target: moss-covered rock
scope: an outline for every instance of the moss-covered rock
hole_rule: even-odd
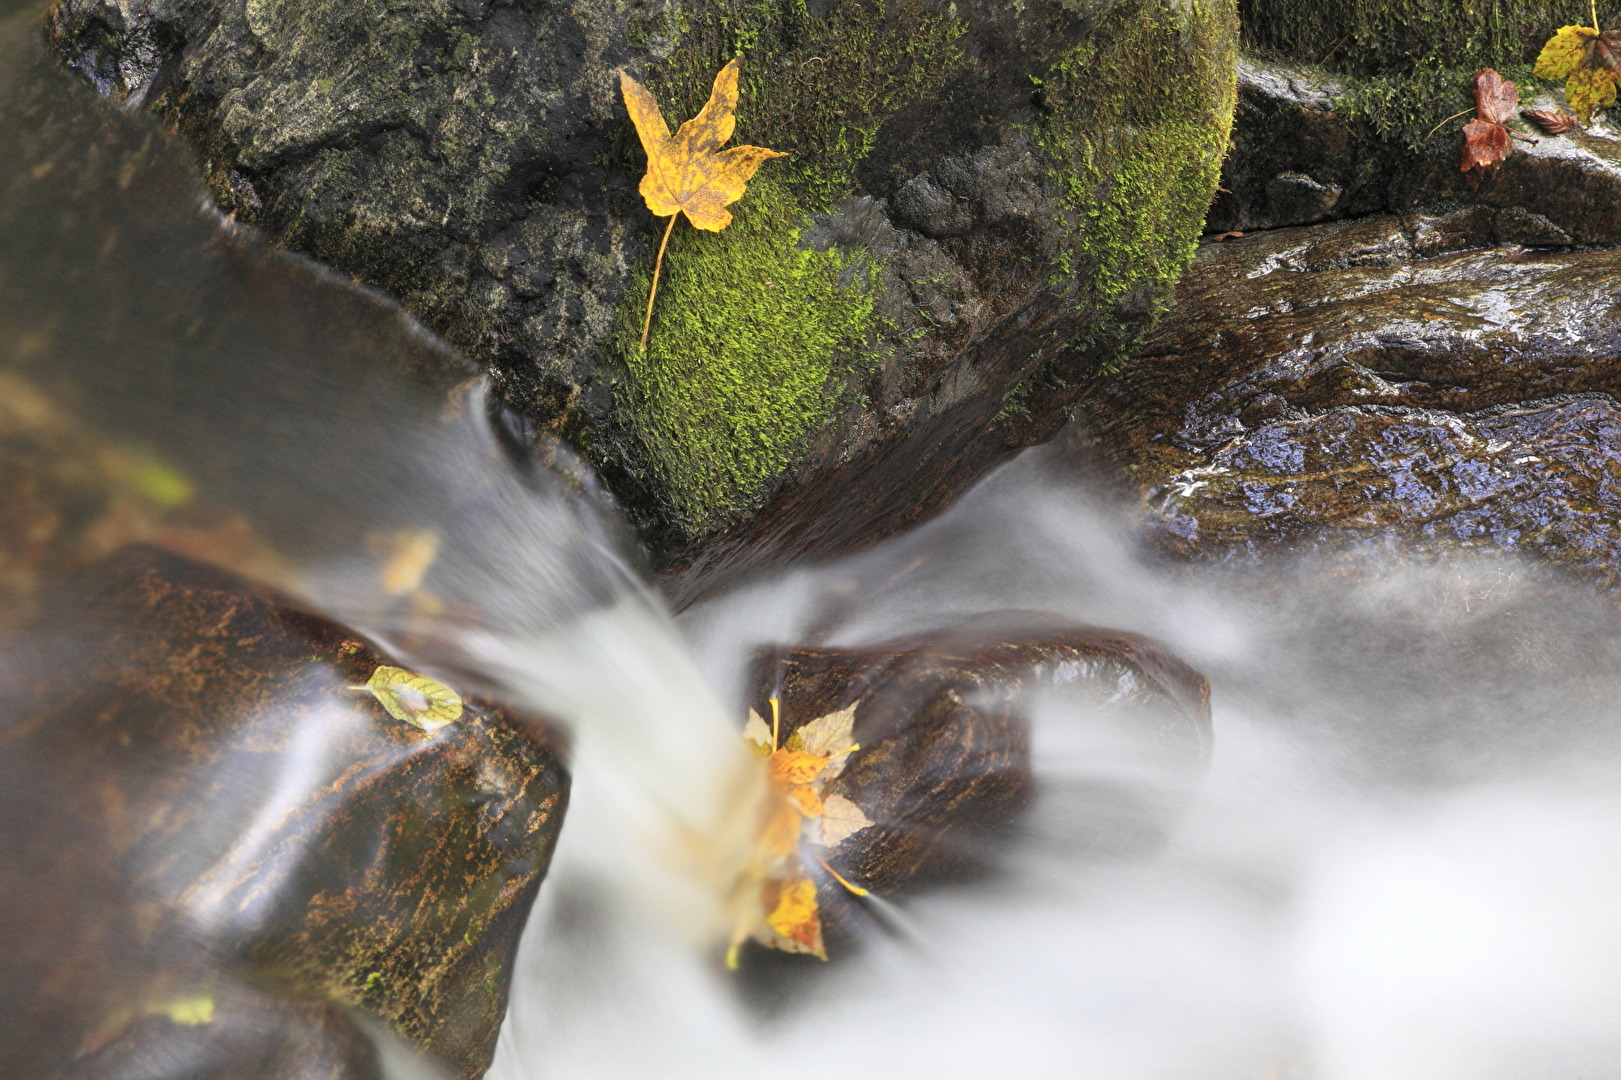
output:
[[[1055,432],[1086,376],[1114,362],[1152,316],[1189,257],[1228,138],[1237,29],[1231,0],[1047,0],[1022,4],[920,0],[654,0],[538,7],[485,0],[60,0],[51,22],[54,47],[107,94],[157,110],[193,143],[219,204],[287,244],[384,288],[496,373],[509,402],[587,450],[688,596],[748,567],[873,540],[927,514],[1011,451]],[[636,343],[660,231],[633,191],[644,165],[617,96],[613,70],[622,66],[652,87],[672,122],[694,113],[718,67],[745,52],[738,138],[791,153],[766,165],[724,234],[676,226],[646,353]]]

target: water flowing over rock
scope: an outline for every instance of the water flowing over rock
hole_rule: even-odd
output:
[[[491,1059],[519,934],[549,861],[568,798],[568,776],[542,727],[469,702],[460,719],[431,735],[389,716],[370,694],[354,690],[386,659],[336,626],[256,597],[227,574],[147,549],[130,548],[70,584],[56,582],[26,640],[8,643],[8,687],[0,728],[12,766],[4,790],[9,865],[33,867],[29,876],[8,875],[3,908],[9,970],[0,982],[0,1059],[8,1076],[179,1076],[214,1063],[243,1078],[377,1077],[375,1050],[343,1009],[371,1017],[462,1077],[480,1077]],[[42,829],[18,829],[46,808],[51,810]]]
[[[156,111],[192,144],[218,205],[287,245],[384,289],[496,374],[509,403],[586,451],[638,524],[681,603],[749,570],[872,542],[928,515],[1009,453],[1056,432],[1086,373],[1119,357],[1180,274],[1209,200],[1231,117],[1236,26],[1230,0],[1029,3],[819,2],[532,6],[489,3],[209,0],[61,0],[50,19],[59,55],[109,97]],[[615,67],[646,80],[672,121],[693,115],[723,62],[746,49],[738,136],[791,153],[763,169],[723,235],[676,228],[648,353],[635,348],[658,229],[633,192],[643,165],[616,94]]]
[[[1143,761],[1143,790],[1101,785],[1072,825],[1076,844],[1101,853],[1136,849],[1162,838],[1207,761],[1211,739],[1208,682],[1159,644],[1133,634],[1087,626],[1042,612],[1012,611],[980,616],[963,624],[862,647],[796,646],[764,650],[754,662],[750,703],[769,717],[768,697],[780,694],[783,741],[804,723],[854,705],[854,737],[860,748],[825,793],[845,796],[877,824],[852,835],[829,859],[835,871],[881,895],[892,895],[923,883],[964,878],[995,864],[995,848],[1007,842],[1022,810],[1039,790],[1032,777],[1031,719],[1040,709],[1065,709],[1065,723],[1121,732]],[[819,894],[834,925],[853,917],[860,905],[829,883]]]
[[[1436,554],[1466,549],[1538,555],[1612,589],[1621,583],[1621,533],[1615,526],[1621,505],[1621,406],[1614,396],[1621,371],[1621,311],[1615,293],[1621,250],[1546,251],[1528,248],[1537,224],[1516,211],[1472,208],[1441,215],[1385,216],[1269,233],[1205,247],[1178,293],[1176,304],[1129,368],[1087,402],[1082,416],[1103,454],[1144,498],[1151,536],[1167,550],[1201,558],[1257,554],[1276,545],[1380,545]]]

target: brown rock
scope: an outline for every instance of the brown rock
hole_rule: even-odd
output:
[[[1284,230],[1204,248],[1176,303],[1131,365],[1087,402],[1081,418],[1104,455],[1142,498],[1149,533],[1164,548],[1184,556],[1226,558],[1278,546],[1375,545],[1439,554],[1469,549],[1537,554],[1611,588],[1621,583],[1621,536],[1615,530],[1621,457],[1621,314],[1612,285],[1621,266],[1620,251],[1535,251],[1503,239],[1503,211],[1475,207],[1440,216],[1410,215]]]
[[[492,1056],[518,936],[551,854],[567,800],[568,777],[544,728],[469,702],[461,718],[432,736],[390,717],[369,694],[354,691],[385,658],[331,624],[250,595],[235,578],[149,549],[131,547],[113,556],[71,588],[46,592],[41,615],[8,651],[10,693],[0,708],[0,733],[13,782],[0,793],[9,820],[52,824],[13,836],[7,865],[28,868],[29,886],[0,893],[6,923],[30,927],[17,963],[0,980],[0,1016],[27,1018],[38,1039],[0,1039],[20,1059],[1,1070],[7,1075],[53,1075],[69,1060],[94,1055],[102,1076],[121,1074],[107,1056],[122,1046],[141,1060],[227,1053],[225,1047],[266,1044],[263,1072],[244,1057],[233,1077],[372,1076],[353,1062],[369,1059],[335,1004],[369,1014],[466,1078],[482,1075]],[[327,1063],[313,1071],[287,1070],[293,1060]]]
[[[1104,712],[1136,717],[1135,708],[1189,779],[1201,770],[1211,741],[1207,681],[1157,644],[1135,635],[1086,626],[1040,612],[1007,612],[978,618],[960,627],[852,649],[805,646],[770,650],[757,657],[751,682],[751,704],[769,715],[767,700],[780,687],[784,738],[803,723],[856,703],[854,735],[861,748],[826,792],[851,799],[878,824],[850,837],[829,862],[850,880],[887,895],[919,883],[970,875],[986,863],[990,844],[1005,835],[1033,795],[1029,723],[1031,711],[1045,695],[1058,694]],[[1096,821],[1076,821],[1077,833],[1097,827]]]

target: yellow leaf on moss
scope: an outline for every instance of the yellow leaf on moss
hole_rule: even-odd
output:
[[[1594,28],[1576,25],[1566,25],[1544,44],[1535,65],[1534,74],[1538,77],[1551,80],[1567,78],[1586,64],[1589,44],[1600,33]]]
[[[648,168],[638,188],[652,214],[662,217],[684,212],[694,227],[719,232],[733,220],[725,207],[741,198],[748,183],[765,160],[786,154],[759,146],[741,145],[721,152],[718,148],[734,134],[741,58],[735,58],[717,73],[709,100],[697,116],[683,123],[672,138],[653,95],[637,81],[620,70],[622,96],[648,159]]]
[[[385,665],[377,668],[364,686],[390,715],[430,733],[434,732],[459,718],[463,711],[462,699],[453,689],[427,676],[404,669]]]

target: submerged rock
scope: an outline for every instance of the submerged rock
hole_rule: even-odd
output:
[[[768,697],[780,695],[783,741],[815,718],[854,706],[855,754],[823,794],[848,798],[875,823],[853,834],[827,855],[830,866],[855,884],[888,896],[928,881],[962,878],[992,864],[1026,804],[1040,791],[1031,759],[1031,721],[1040,714],[1051,729],[1085,727],[1118,754],[1142,767],[1134,785],[1100,777],[1083,796],[1086,810],[1070,823],[1076,845],[1101,853],[1136,848],[1162,838],[1207,760],[1211,736],[1207,681],[1159,645],[1136,635],[1082,625],[1042,612],[1002,612],[945,629],[862,647],[801,646],[766,650],[756,658],[751,678],[750,703],[769,717]],[[818,897],[835,927],[855,915],[843,890],[827,880]]]
[[[1621,271],[1621,250],[1537,251],[1510,241],[1536,226],[1514,211],[1474,208],[1443,215],[1388,216],[1274,232],[1204,248],[1179,291],[1176,303],[1130,366],[1086,403],[1081,419],[1102,453],[1142,497],[1150,534],[1161,547],[1183,556],[1232,558],[1287,544],[1311,547],[1375,544],[1437,554],[1468,549],[1537,555],[1612,589],[1621,583],[1621,405],[1614,396],[1621,377],[1621,307],[1613,285]]]
[[[413,313],[495,371],[511,404],[585,450],[641,526],[680,601],[750,569],[870,542],[924,517],[1016,448],[1051,436],[1090,371],[1121,356],[1184,268],[1213,188],[1231,117],[1236,26],[1230,0],[931,4],[924,0],[616,5],[596,0],[564,6],[333,0],[60,0],[49,21],[58,55],[110,97],[157,111],[192,144],[219,205],[283,243],[396,294]],[[659,229],[633,192],[644,165],[616,95],[616,66],[644,78],[673,122],[695,113],[717,68],[747,49],[738,137],[791,153],[766,165],[721,235],[676,228],[647,353],[636,347]]]
[[[33,821],[50,805],[47,827],[8,832],[8,863],[31,868],[4,893],[4,923],[29,928],[0,983],[0,1030],[21,1022],[1,1039],[7,1075],[54,1076],[75,1060],[98,1076],[179,1076],[228,1058],[233,1077],[376,1076],[372,1045],[337,1006],[374,1019],[462,1077],[480,1077],[491,1060],[519,935],[551,855],[567,801],[569,778],[545,729],[468,701],[459,719],[432,735],[394,718],[362,686],[384,658],[334,625],[250,595],[235,577],[149,549],[130,548],[44,593],[39,618],[7,643],[8,694],[0,710],[9,781],[0,794],[10,823]]]

